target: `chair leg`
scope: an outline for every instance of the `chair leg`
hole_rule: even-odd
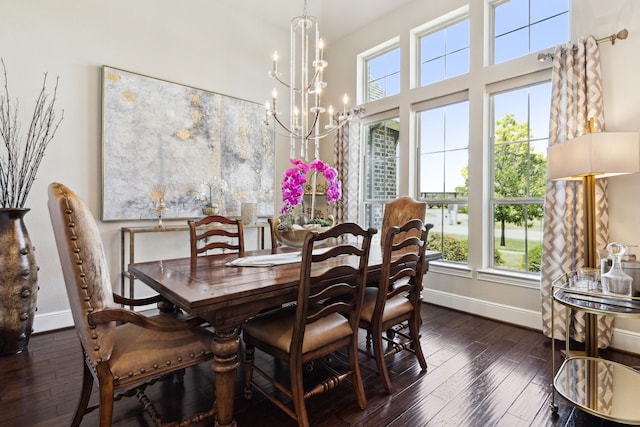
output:
[[[362,380],[359,364],[358,355],[358,349],[357,342],[353,341],[348,347],[350,368],[352,372],[352,381],[357,399],[360,409],[365,409],[367,406],[367,401]]]
[[[100,375],[99,371],[98,380],[99,378],[100,402],[100,418],[99,427],[111,427],[112,422],[114,399],[114,384],[110,373],[107,374],[110,376],[104,375]]]
[[[383,345],[382,331],[378,329],[374,329],[373,334],[374,353],[376,364],[377,369],[380,376],[383,382],[384,387],[387,393],[390,394],[392,393],[392,387],[385,360],[385,353]]]
[[[246,343],[245,348],[245,386],[244,391],[245,399],[251,399],[253,394],[252,386],[251,384],[253,372],[253,368],[255,353],[255,349],[254,345]]]
[[[427,364],[421,347],[419,330],[420,330],[421,317],[415,316],[409,322],[409,330],[411,341],[411,345],[417,358],[419,363],[422,370],[427,370]]]
[[[290,363],[291,392],[296,416],[299,427],[308,427],[309,425],[308,416],[306,408],[304,393],[304,389],[301,366],[297,368],[296,363]]]
[[[87,407],[90,399],[94,379],[92,374],[86,362],[85,361],[83,371],[82,386],[80,398],[74,415],[70,425],[73,427],[79,426],[86,412]],[[83,356],[84,359],[84,353]]]
[[[184,382],[184,378],[186,371],[185,369],[181,369],[175,372],[174,373],[175,383],[177,384],[181,384]]]

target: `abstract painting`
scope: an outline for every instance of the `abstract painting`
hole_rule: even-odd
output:
[[[206,184],[213,184],[212,198],[222,215],[239,216],[242,202],[254,202],[258,204],[258,216],[272,216],[274,212],[274,139],[269,127],[261,125],[265,115],[264,105],[111,67],[104,65],[102,69],[102,187],[103,193],[102,217],[103,221],[120,220],[151,219],[157,217],[156,202],[152,197],[152,192],[160,187],[164,193],[164,218],[190,218],[202,216],[201,209],[209,199],[210,194]]]

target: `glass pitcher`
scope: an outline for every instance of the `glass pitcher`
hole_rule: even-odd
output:
[[[615,242],[607,244],[607,250],[613,262],[611,269],[606,273],[601,276],[602,288],[603,292],[618,295],[632,297],[632,277],[625,273],[622,269],[622,258],[627,249],[625,245]]]

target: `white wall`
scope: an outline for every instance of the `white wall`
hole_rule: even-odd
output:
[[[26,1],[0,0],[3,20],[0,29],[0,56],[6,61],[11,95],[20,98],[23,121],[30,119],[29,111],[40,87],[43,72],[49,71],[50,84],[59,74],[60,82],[57,106],[65,109],[65,119],[43,162],[27,204],[32,210],[25,219],[37,252],[40,291],[38,297],[37,331],[70,325],[67,299],[46,205],[46,188],[51,181],[59,181],[68,185],[88,201],[96,217],[100,216],[101,191],[100,66],[104,64],[262,103],[267,99],[274,85],[265,75],[270,68],[272,51],[278,50],[284,64],[288,43],[288,17],[283,17],[282,26],[272,27],[255,18],[239,14],[222,1],[192,0],[179,4],[170,0],[115,0],[108,2],[92,0],[32,0]],[[601,38],[625,27],[631,32],[628,40],[601,46],[602,70],[604,80],[606,125],[608,130],[640,130],[638,100],[640,92],[640,4],[633,0],[581,0],[573,2],[572,38],[589,33]],[[346,91],[355,100],[356,66],[355,55],[400,34],[402,45],[408,47],[408,30],[466,3],[461,0],[442,2],[415,0],[389,14],[379,21],[327,46],[328,71],[325,75],[329,85],[325,98],[340,100]],[[430,297],[459,308],[535,327],[539,325],[539,297],[535,289],[517,286],[517,279],[505,285],[488,276],[472,276],[463,270],[459,276],[447,276],[431,271],[427,284],[432,290]],[[636,225],[640,202],[634,191],[640,183],[640,176],[610,178],[610,238],[632,244],[640,244],[640,230]],[[187,235],[172,233],[145,238],[140,260],[185,255]],[[100,224],[109,259],[114,287],[119,288],[120,227],[140,223],[110,222]],[[288,144],[277,144],[276,178],[287,165]],[[408,136],[408,111],[403,112],[403,133]],[[375,107],[379,113],[390,107],[382,100]],[[331,159],[331,148],[326,146],[321,157]],[[471,1],[471,8],[483,7],[484,2]],[[483,88],[471,84],[472,90],[478,92]],[[531,57],[522,60],[536,61]]]
[[[640,131],[640,105],[637,100],[640,93],[640,55],[640,3],[632,0],[573,0],[572,5],[571,39],[590,34],[598,38],[610,35],[623,28],[629,29],[629,39],[619,41],[613,46],[607,43],[601,45],[602,72],[604,84],[605,121],[607,130],[629,130]],[[330,64],[326,74],[329,85],[326,96],[333,98],[356,84],[356,56],[395,37],[400,38],[403,90],[408,89],[409,33],[411,29],[467,4],[471,11],[472,62],[484,61],[482,23],[475,19],[480,15],[484,19],[484,1],[450,0],[446,2],[434,2],[427,0],[416,0],[327,47],[327,58]],[[469,255],[471,270],[461,270],[455,274],[440,274],[437,268],[433,268],[425,282],[425,300],[535,328],[541,327],[539,290],[536,285],[516,277],[502,277],[482,271],[484,253],[476,247]],[[610,178],[610,239],[640,245],[640,229],[637,225],[640,202],[634,191],[640,183],[640,175]],[[410,110],[406,106],[421,99],[450,92],[449,84],[445,81],[429,88],[428,95],[421,89],[401,93],[398,99],[377,101],[369,105],[365,115],[383,113],[398,105],[402,139],[406,141],[412,130]],[[500,82],[508,73],[504,73],[507,67],[512,71],[524,66],[530,68],[536,61],[536,53],[507,64],[485,68],[485,82]],[[472,111],[471,126],[471,146],[482,145],[486,127],[481,111]],[[469,81],[468,86],[471,105],[483,105],[486,89],[481,82]],[[640,351],[640,341],[634,331],[640,331],[640,326],[628,321],[618,321],[615,325],[628,329],[638,342],[630,345],[614,339],[614,344]],[[479,221],[470,225],[470,240],[482,234],[484,225]],[[409,154],[404,152],[400,154],[401,169],[408,175]],[[482,150],[471,149],[472,162],[481,161]],[[407,176],[400,187],[401,194],[410,191],[411,184]],[[549,62],[539,65],[538,69],[542,70],[550,66]],[[482,175],[476,175],[478,184],[483,180]],[[476,197],[480,197],[482,191],[475,191]]]
[[[274,50],[287,51],[289,18],[285,16],[279,28],[268,26],[256,18],[241,15],[221,1],[195,0],[179,3],[172,0],[121,0],[107,1],[85,0],[34,0],[24,1],[0,0],[3,22],[0,26],[0,55],[6,63],[11,98],[19,97],[23,128],[27,126],[35,98],[41,86],[43,73],[48,71],[50,84],[60,75],[57,106],[64,109],[64,119],[45,156],[26,206],[32,209],[25,219],[36,253],[39,270],[38,310],[35,325],[36,331],[71,325],[66,294],[46,204],[48,184],[57,180],[67,185],[87,201],[96,217],[100,217],[101,189],[101,68],[103,64],[261,103],[269,96],[273,85],[266,73],[271,68],[271,55]],[[139,238],[145,253],[139,260],[188,255],[188,238],[185,232]],[[142,223],[111,222],[99,223],[110,264],[113,286],[119,290],[120,227]],[[277,149],[277,176],[281,176],[288,154],[286,145],[282,155]]]

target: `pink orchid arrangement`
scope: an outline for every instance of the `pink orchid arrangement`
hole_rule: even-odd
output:
[[[307,181],[306,175],[311,171],[322,174],[327,182],[326,193],[327,203],[331,203],[339,199],[342,195],[341,188],[341,184],[336,169],[330,166],[318,159],[313,160],[308,164],[299,159],[291,159],[290,162],[295,166],[285,171],[282,186],[283,199],[284,205],[281,213],[285,215],[290,212],[293,207],[301,203],[304,195],[304,185]]]

